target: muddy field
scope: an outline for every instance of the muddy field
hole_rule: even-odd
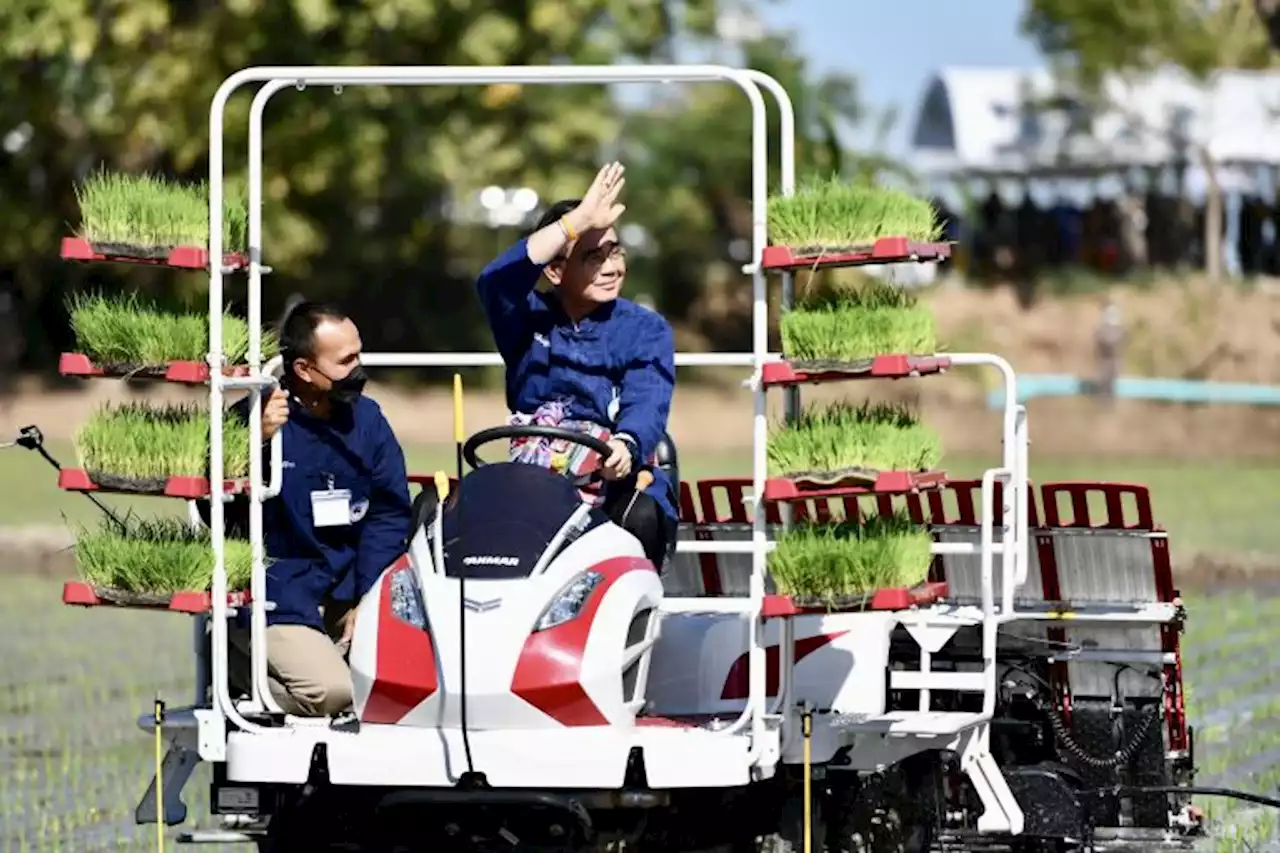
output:
[[[0,648],[25,650],[0,662],[0,851],[7,853],[94,853],[98,851],[151,849],[155,828],[133,826],[132,812],[153,773],[153,742],[135,727],[136,715],[150,710],[156,695],[175,705],[188,702],[193,683],[189,655],[190,621],[180,615],[66,608],[59,603],[60,584],[52,579],[10,576],[0,603]],[[1190,619],[1184,650],[1191,719],[1196,728],[1200,785],[1221,785],[1268,793],[1280,786],[1280,672],[1266,663],[1280,634],[1280,587],[1267,587],[1188,596]],[[1207,798],[1199,802],[1215,822],[1215,848],[1242,852],[1274,834],[1274,813]],[[193,817],[206,810],[208,773],[202,770],[186,789]],[[252,847],[208,848],[248,853]]]

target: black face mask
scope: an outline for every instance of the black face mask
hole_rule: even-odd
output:
[[[367,382],[367,376],[363,370],[362,365],[357,364],[346,376],[339,379],[331,379],[331,387],[327,393],[332,402],[350,405],[360,397]]]

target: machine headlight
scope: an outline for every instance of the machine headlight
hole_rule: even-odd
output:
[[[565,623],[577,617],[591,594],[603,579],[603,575],[593,571],[587,571],[578,577],[561,591],[555,600],[541,616],[535,626],[535,631],[547,630]]]
[[[422,595],[412,568],[407,566],[392,573],[390,594],[392,613],[401,620],[420,629],[425,629],[427,622]]]

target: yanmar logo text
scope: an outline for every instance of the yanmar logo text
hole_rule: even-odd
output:
[[[483,565],[492,566],[517,567],[520,563],[520,558],[511,556],[480,555],[476,556],[467,556],[463,558],[463,564],[470,566],[478,566]]]

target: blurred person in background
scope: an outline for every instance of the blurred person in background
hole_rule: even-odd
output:
[[[284,458],[281,494],[263,505],[268,599],[276,605],[267,615],[267,655],[270,691],[285,712],[301,716],[334,716],[351,707],[353,688],[346,657],[355,626],[355,608],[384,570],[404,553],[409,532],[411,506],[403,451],[378,405],[363,394],[366,377],[360,362],[362,343],[356,325],[337,307],[302,301],[287,309],[280,330],[280,348],[284,363],[284,382],[263,405],[263,442],[281,432]],[[233,650],[239,653],[232,670],[238,687],[248,691],[250,638],[247,608],[242,608],[231,634]],[[248,501],[243,497],[228,505],[228,531],[247,536]],[[247,421],[248,400],[233,407]]]
[[[529,235],[512,245],[481,272],[476,287],[497,346],[506,366],[506,396],[513,424],[540,424],[584,431],[607,441],[611,453],[599,469],[606,486],[597,494],[580,478],[584,499],[598,506],[639,540],[650,560],[660,569],[674,541],[678,514],[673,481],[659,464],[658,454],[671,451],[665,439],[674,383],[674,345],[671,327],[660,314],[619,296],[626,278],[626,254],[615,227],[625,207],[617,202],[625,181],[623,166],[612,162],[601,169],[583,197],[553,203]],[[569,454],[568,471],[586,475],[593,454],[539,439],[513,441],[512,459],[551,467],[558,451]],[[653,480],[641,490],[638,476],[643,469]],[[547,293],[536,287],[543,277],[552,285]]]

